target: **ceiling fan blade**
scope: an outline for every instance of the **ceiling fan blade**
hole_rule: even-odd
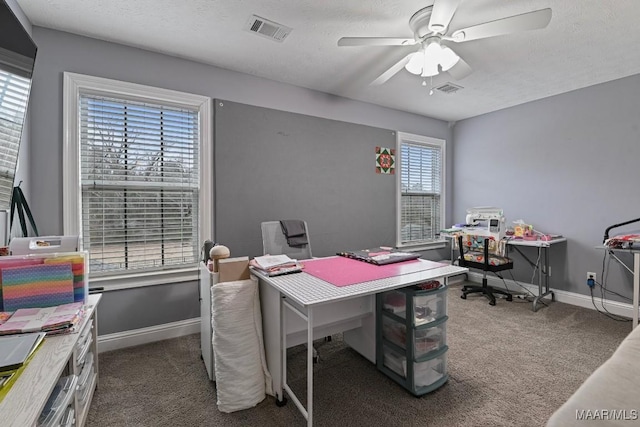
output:
[[[435,0],[428,26],[431,31],[439,33],[444,33],[446,30],[461,1],[462,0]]]
[[[471,74],[473,70],[461,57],[458,61],[454,66],[447,71],[455,80],[460,80],[466,77]]]
[[[411,53],[406,55],[399,61],[394,64],[373,81],[369,85],[375,86],[383,84],[400,71],[409,61]]]
[[[544,28],[549,24],[552,14],[551,8],[547,8],[536,11],[513,16],[461,29],[453,32],[451,36],[445,39],[457,42],[463,42],[508,34],[516,32]]]
[[[399,38],[377,37],[344,37],[338,40],[338,46],[395,46],[412,45],[416,43],[413,38]]]

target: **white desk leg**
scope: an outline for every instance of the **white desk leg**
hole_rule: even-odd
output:
[[[260,294],[260,301],[262,316],[264,342],[267,367],[272,376],[272,383],[273,391],[276,396],[276,405],[283,406],[286,402],[283,392],[282,383],[282,349],[283,341],[287,336],[282,334],[282,325],[286,325],[282,317],[282,297],[280,292],[267,283],[261,278],[259,278]]]
[[[633,315],[632,330],[638,325],[638,321],[639,313],[638,314],[639,306],[640,277],[640,253],[636,252],[634,254],[633,293]]]
[[[309,306],[307,314],[305,314],[282,298],[281,302],[282,306],[282,332],[283,336],[282,359],[282,386],[302,414],[308,421],[308,426],[312,425],[313,388],[313,335],[312,310]],[[307,322],[308,335],[307,336],[307,396],[308,400],[306,409],[286,381],[286,329],[285,324],[286,317],[284,314],[287,308]]]
[[[307,311],[307,320],[308,324],[307,333],[307,421],[307,425],[310,427],[313,425],[312,419],[313,409],[313,325],[313,310],[310,306]]]
[[[284,304],[284,298],[280,296],[280,302],[281,306],[280,308],[281,348],[281,358],[280,363],[281,375],[281,379],[280,383],[283,390],[287,383],[287,341],[286,318],[286,308]],[[283,402],[286,402],[284,395],[284,389],[281,397]]]

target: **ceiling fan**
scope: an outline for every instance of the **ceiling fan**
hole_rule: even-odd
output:
[[[409,53],[376,78],[371,84],[376,85],[383,84],[403,68],[412,73],[424,78],[434,76],[446,70],[454,79],[459,80],[469,75],[472,71],[471,67],[450,48],[444,42],[458,43],[498,36],[522,31],[545,28],[550,21],[553,12],[549,8],[507,17],[479,24],[449,32],[449,25],[462,0],[435,0],[433,5],[418,10],[409,20],[409,26],[413,33],[413,38],[371,37],[344,37],[338,40],[338,46],[416,46],[415,51]]]

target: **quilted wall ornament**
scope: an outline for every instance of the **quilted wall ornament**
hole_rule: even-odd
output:
[[[376,147],[376,173],[381,174],[395,174],[395,149],[379,147]]]

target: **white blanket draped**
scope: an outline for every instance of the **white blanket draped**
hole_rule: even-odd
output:
[[[262,401],[266,394],[273,395],[271,376],[267,368],[264,347],[258,283],[255,278],[246,280],[218,283],[212,287],[212,334],[218,409],[222,412],[232,412],[253,407]]]

